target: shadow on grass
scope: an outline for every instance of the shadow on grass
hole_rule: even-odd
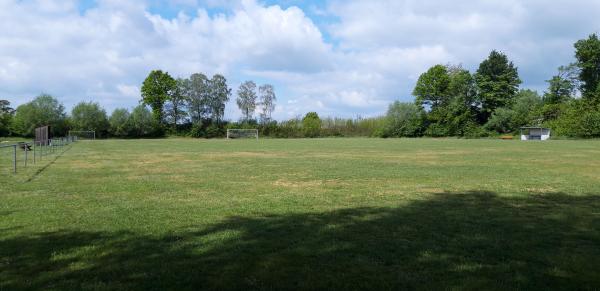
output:
[[[508,198],[485,192],[439,194],[430,200],[415,201],[399,208],[355,208],[323,213],[302,213],[256,217],[232,217],[219,224],[162,237],[147,236],[126,232],[114,233],[86,231],[78,232],[66,231],[9,238],[0,241],[0,289],[125,289],[129,290],[168,289],[476,289],[600,289],[600,197],[594,195],[579,197],[562,194],[537,195],[526,198]]]
[[[61,151],[53,157],[50,161],[40,168],[35,171],[25,182],[31,182],[41,174],[48,168],[52,165],[62,156],[68,151],[72,148],[69,144],[69,146]],[[43,161],[44,160],[40,160],[38,163]]]

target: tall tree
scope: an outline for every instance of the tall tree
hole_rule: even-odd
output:
[[[252,81],[244,81],[240,86],[237,92],[238,97],[236,101],[239,108],[244,116],[244,121],[249,121],[253,116],[256,106],[256,101],[257,97],[256,90],[256,84]]]
[[[220,123],[224,116],[225,106],[229,99],[231,95],[231,89],[227,85],[227,81],[225,77],[219,74],[216,74],[211,78],[210,83],[209,105],[211,113],[211,117],[216,123]]]
[[[168,121],[172,126],[175,130],[180,121],[185,119],[187,115],[185,108],[189,98],[188,81],[187,79],[178,78],[176,81],[176,85],[170,97],[165,105],[165,116]]]
[[[90,102],[81,102],[73,107],[71,114],[71,125],[73,129],[78,130],[91,130],[96,131],[97,136],[104,136],[108,132],[109,126],[108,120],[106,112],[98,103]]]
[[[265,124],[270,122],[272,117],[272,113],[275,108],[276,95],[273,86],[269,84],[264,84],[259,87],[259,105],[261,110],[260,115],[261,122]]]
[[[65,135],[67,130],[67,118],[64,106],[56,99],[50,95],[46,94],[41,94],[32,101],[28,103],[19,106],[16,111],[13,120],[13,127],[16,133],[23,136],[32,136],[36,127],[50,125],[53,135],[58,136]]]
[[[480,64],[478,69],[474,76],[478,90],[478,97],[481,103],[482,115],[482,121],[485,122],[497,108],[508,106],[512,104],[521,82],[519,78],[518,71],[511,61],[509,61],[506,55],[495,50],[490,53],[489,57]]]
[[[479,111],[479,107],[476,98],[476,88],[474,79],[470,72],[460,66],[449,66],[448,71],[450,82],[448,88],[448,95],[450,100],[442,112],[443,116],[442,119],[447,129],[449,135],[453,135],[464,136],[470,125],[476,124],[476,118]]]
[[[435,65],[426,72],[420,75],[412,94],[416,97],[415,103],[420,106],[428,106],[433,111],[439,106],[448,102],[448,87],[450,83],[450,78],[447,67],[443,65]]]
[[[545,81],[549,84],[548,90],[544,94],[543,99],[546,104],[558,104],[563,103],[574,97],[576,91],[578,86],[578,75],[577,68],[575,64],[571,64],[567,66],[560,66],[558,69],[558,74],[554,76],[549,80]]]
[[[577,65],[580,69],[579,74],[579,78],[581,82],[580,88],[583,96],[588,99],[594,99],[600,102],[600,40],[596,34],[592,34],[586,39],[577,41],[574,46],[576,50],[575,55],[577,59]]]
[[[0,100],[0,136],[5,136],[9,134],[10,132],[9,127],[10,129],[10,124],[14,113],[14,109],[10,107],[10,102],[6,100]]]
[[[153,70],[144,81],[141,89],[142,101],[144,104],[149,105],[152,109],[153,118],[154,118],[157,124],[162,124],[164,120],[163,121],[164,114],[163,110],[165,102],[171,98],[176,88],[176,82],[167,72],[163,72],[160,70]]]
[[[210,81],[202,72],[193,74],[186,80],[184,82],[188,97],[188,107],[191,119],[193,123],[198,124],[204,119],[210,118],[211,108],[211,100],[210,96],[211,86]]]

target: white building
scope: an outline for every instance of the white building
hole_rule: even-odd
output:
[[[535,127],[521,127],[520,130],[521,136],[521,140],[540,140],[545,141],[543,140],[548,140],[550,137],[551,130],[549,128]]]

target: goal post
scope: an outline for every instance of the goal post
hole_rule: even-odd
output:
[[[254,138],[258,141],[258,129],[227,129],[226,138],[226,139],[247,138]]]
[[[80,131],[70,130],[68,134],[69,136],[73,136],[77,138],[78,139],[86,139],[95,140],[96,136],[96,135],[95,131]]]

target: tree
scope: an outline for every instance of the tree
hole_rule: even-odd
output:
[[[427,135],[436,136],[459,135],[464,135],[466,126],[474,123],[475,117],[477,113],[476,93],[474,80],[469,71],[464,69],[460,66],[442,65],[435,65],[419,77],[413,93],[416,97],[416,104],[422,108],[427,108],[428,111],[426,115],[429,128],[426,132]]]
[[[586,39],[580,40],[575,43],[574,46],[576,50],[575,55],[577,59],[576,63],[579,68],[579,78],[581,82],[580,87],[583,97],[589,99],[593,99],[600,103],[600,92],[600,40],[596,34],[592,34]]]
[[[543,104],[542,99],[536,91],[530,90],[521,90],[516,96],[513,105],[509,107],[504,107],[496,109],[484,127],[487,129],[501,133],[509,133],[518,130],[520,127],[528,125],[541,125],[542,120],[538,113]]]
[[[227,87],[227,82],[225,77],[219,74],[215,74],[210,81],[209,100],[208,102],[211,114],[211,118],[217,123],[220,123],[222,120],[224,115],[225,105],[229,100],[231,93],[231,89]]]
[[[425,112],[421,107],[413,103],[404,103],[396,101],[390,105],[386,115],[383,137],[413,137],[420,136],[422,133],[423,122],[425,118]]]
[[[312,138],[317,137],[320,135],[321,125],[321,120],[317,113],[315,112],[308,112],[304,117],[302,120],[302,126],[303,132],[305,137],[309,137]]]
[[[184,120],[187,115],[185,108],[187,101],[188,103],[189,96],[188,83],[187,79],[178,78],[176,81],[176,85],[170,97],[165,105],[165,115],[167,123],[171,124],[173,129],[176,129],[181,120]]]
[[[14,113],[14,109],[10,107],[10,102],[6,100],[0,100],[0,136],[5,136],[9,135],[10,131],[10,124],[11,124]]]
[[[486,122],[489,117],[497,108],[503,107],[511,105],[521,83],[519,77],[517,68],[510,62],[505,54],[494,50],[490,54],[488,58],[482,62],[474,76],[478,91],[478,98],[481,103],[481,121]]]
[[[117,137],[126,137],[132,133],[132,128],[130,118],[130,114],[128,110],[124,108],[116,108],[112,113],[109,119],[110,129],[110,134]]]
[[[189,79],[184,80],[182,85],[187,92],[188,100],[188,106],[191,119],[194,124],[198,125],[203,119],[207,119],[210,117],[211,109],[211,100],[210,96],[211,84],[209,79],[203,74],[199,73],[196,73],[191,75]]]
[[[247,122],[251,119],[254,113],[256,106],[256,101],[257,97],[256,90],[256,84],[252,81],[246,81],[241,84],[237,92],[238,97],[236,101],[239,108],[244,116],[244,120]]]
[[[80,102],[72,109],[71,118],[71,125],[74,130],[91,130],[96,131],[96,136],[101,136],[105,135],[108,131],[109,127],[108,119],[105,110],[101,108],[98,103],[88,102]]]
[[[31,102],[21,105],[16,110],[12,126],[15,133],[24,136],[32,136],[36,127],[50,125],[51,129],[53,135],[58,136],[65,135],[67,128],[67,118],[64,107],[60,102],[50,95],[46,94],[42,94],[37,97]]]
[[[448,101],[448,87],[450,83],[450,77],[446,66],[440,65],[435,65],[426,72],[420,75],[413,91],[413,94],[416,98],[416,104],[420,106],[428,106],[433,111],[440,106]]]
[[[261,110],[260,115],[260,119],[263,124],[267,124],[271,121],[272,113],[275,109],[275,105],[276,97],[273,86],[269,84],[265,84],[259,87],[259,105]]]
[[[575,64],[571,64],[567,66],[560,66],[558,69],[558,74],[554,76],[549,80],[545,81],[549,84],[548,90],[544,94],[544,102],[547,104],[558,104],[563,103],[569,100],[574,97],[577,87],[578,79],[578,75],[577,68]]]
[[[137,137],[147,137],[155,135],[156,128],[154,123],[158,122],[144,104],[141,104],[136,107],[133,110],[130,117],[131,126],[133,135]]]
[[[144,104],[149,105],[152,109],[153,117],[157,124],[162,124],[164,114],[163,109],[165,102],[171,99],[175,91],[177,84],[175,80],[166,72],[162,72],[161,70],[153,70],[144,81],[141,89],[142,101]]]

